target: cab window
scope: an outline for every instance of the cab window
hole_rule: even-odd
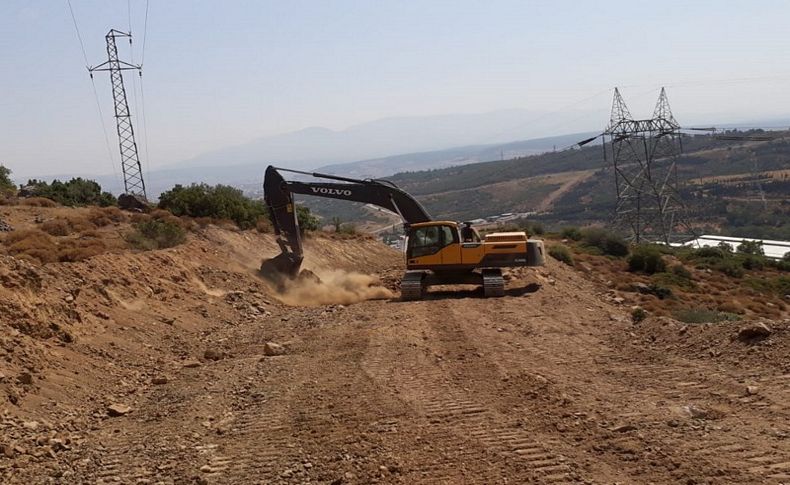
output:
[[[407,256],[411,258],[434,254],[446,246],[456,241],[455,233],[450,226],[428,226],[413,230],[409,240],[409,248]]]

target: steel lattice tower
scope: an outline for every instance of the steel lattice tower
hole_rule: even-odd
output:
[[[119,60],[116,42],[116,37],[128,38],[131,43],[131,34],[111,29],[105,37],[108,60],[100,65],[87,68],[93,77],[94,71],[109,71],[112,85],[112,90],[122,169],[124,177],[124,185],[125,193],[146,201],[146,191],[128,102],[122,74],[123,70],[135,70],[141,73],[142,66],[132,64]]]
[[[619,91],[615,87],[610,123],[604,133],[604,156],[610,160],[615,176],[617,199],[615,210],[615,224],[629,231],[635,242],[652,241],[670,242],[677,226],[682,223],[683,204],[679,194],[676,162],[682,150],[680,127],[671,112],[665,89],[662,89],[651,119],[636,120],[632,117]]]

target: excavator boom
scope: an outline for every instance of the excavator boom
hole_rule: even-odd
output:
[[[299,272],[303,258],[303,251],[296,210],[293,197],[294,193],[372,204],[394,212],[401,216],[405,224],[413,224],[431,221],[431,218],[419,202],[389,181],[368,179],[362,180],[332,175],[291,170],[270,166],[266,169],[263,187],[265,200],[281,251],[280,255],[265,262],[261,269],[264,274],[268,276],[284,274],[294,278]],[[336,182],[316,182],[286,181],[280,172],[290,172],[334,181]]]

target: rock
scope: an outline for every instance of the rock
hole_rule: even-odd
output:
[[[108,415],[112,417],[116,417],[123,416],[131,412],[131,407],[123,404],[119,404],[115,403],[117,404],[112,404],[108,406],[107,411]]]
[[[620,432],[620,433],[624,432],[633,431],[637,429],[636,426],[629,424],[623,424],[615,427],[611,429],[611,431],[616,432]]]
[[[651,291],[650,286],[644,283],[639,282],[635,282],[632,286],[634,290],[640,293],[647,294],[651,293]]]
[[[224,352],[214,349],[207,349],[204,353],[204,358],[207,360],[217,361],[222,359],[224,356]]]
[[[194,368],[202,366],[200,365],[202,364],[198,361],[193,359],[189,359],[182,362],[182,366],[185,368]]]
[[[169,380],[166,376],[157,376],[152,379],[152,384],[156,385],[160,385],[167,384]]]
[[[23,427],[27,429],[34,430],[35,430],[39,427],[39,423],[36,421],[26,421],[24,422],[23,423]]]
[[[770,328],[765,323],[759,322],[755,322],[741,328],[738,333],[738,337],[741,341],[750,342],[761,340],[770,336],[772,332]]]
[[[685,334],[688,330],[688,326],[686,324],[679,329],[679,334],[681,335]]]
[[[66,301],[64,302],[70,303],[74,302],[75,299],[73,295],[67,295],[64,300]]]
[[[282,345],[272,342],[266,342],[263,349],[264,355],[269,356],[278,356],[286,354],[286,349]]]
[[[4,373],[2,372],[0,372],[0,382],[3,382],[4,381],[6,377]]]
[[[14,458],[14,457],[16,453],[13,446],[9,444],[2,444],[4,445],[0,445],[0,451],[2,451],[3,455],[8,458]]]
[[[759,389],[755,386],[746,386],[744,390],[744,394],[745,396],[749,396],[756,395]]]
[[[20,384],[27,385],[32,385],[33,383],[33,377],[31,373],[25,372],[20,374],[17,378],[17,379]]]
[[[611,300],[616,304],[623,304],[625,301],[625,299],[621,297],[615,297]]]
[[[693,405],[689,405],[684,408],[692,418],[697,419],[704,419],[708,417],[709,412],[706,410]]]
[[[106,313],[101,311],[98,311],[94,314],[99,318],[104,320],[108,320],[110,319],[110,315]]]
[[[582,262],[577,265],[577,267],[586,273],[593,273],[593,269],[589,264]]]

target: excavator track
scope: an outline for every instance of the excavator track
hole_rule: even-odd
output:
[[[405,301],[412,300],[419,300],[424,297],[425,287],[423,282],[425,275],[425,271],[407,271],[404,276],[401,283],[401,299]]]
[[[501,270],[497,268],[487,268],[482,270],[484,297],[499,297],[504,296],[504,279]]]

